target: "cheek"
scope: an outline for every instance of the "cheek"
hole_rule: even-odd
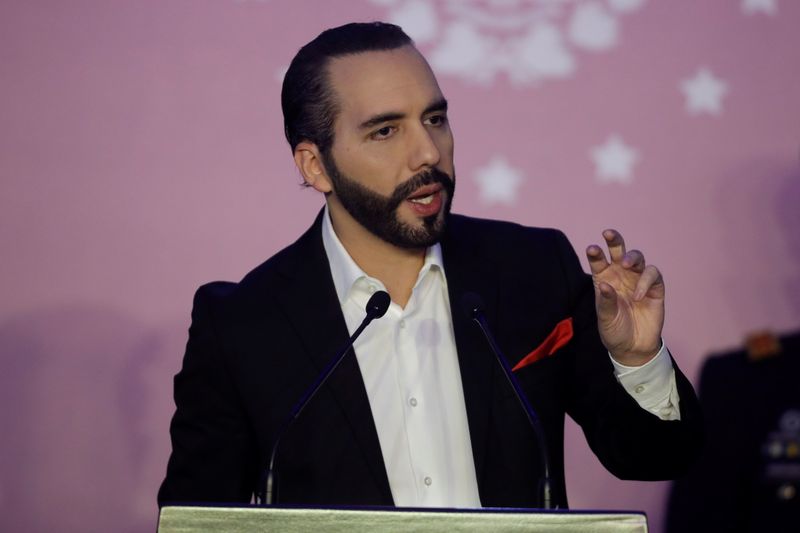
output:
[[[381,162],[385,162],[386,158],[384,154],[358,148],[343,142],[334,147],[333,153],[337,167],[340,173],[351,179],[369,187],[373,188],[379,180],[377,178],[381,169],[386,167]]]
[[[441,139],[439,142],[439,147],[440,155],[442,159],[442,163],[447,165],[449,167],[453,167],[454,144],[454,140],[452,134],[448,131],[446,135],[443,134]]]
[[[380,156],[361,157],[357,159],[350,159],[347,165],[340,165],[339,169],[346,176],[364,186],[374,192],[386,197],[391,195],[402,177],[401,173],[397,171],[397,167],[392,162],[394,160],[390,153],[385,153]]]

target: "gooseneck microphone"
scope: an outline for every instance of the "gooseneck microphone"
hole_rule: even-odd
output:
[[[461,301],[462,307],[468,318],[476,323],[481,330],[503,370],[505,376],[512,388],[536,436],[540,452],[540,460],[543,472],[541,479],[541,503],[543,509],[553,509],[549,459],[544,431],[536,412],[530,404],[510,366],[490,330],[483,310],[484,306],[480,296],[471,292],[463,294]]]
[[[315,381],[306,391],[293,407],[289,415],[278,432],[271,450],[268,466],[261,478],[258,489],[257,500],[261,505],[269,505],[273,504],[276,491],[274,476],[276,455],[281,439],[306,406],[336,369],[344,358],[351,350],[354,343],[364,330],[374,319],[382,317],[386,313],[391,301],[389,294],[384,291],[377,291],[370,298],[366,305],[366,316],[344,346],[331,360]]]

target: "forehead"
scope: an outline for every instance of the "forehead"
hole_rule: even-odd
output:
[[[392,50],[367,52],[335,58],[328,65],[329,82],[334,92],[340,111],[340,118],[346,120],[361,121],[375,115],[390,112],[410,114],[420,111],[435,101],[441,99],[442,95],[435,77],[429,66],[421,54],[410,45]]]

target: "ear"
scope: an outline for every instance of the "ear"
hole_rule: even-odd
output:
[[[316,144],[308,141],[302,141],[295,147],[294,154],[295,163],[303,178],[307,185],[322,193],[327,193],[332,191],[331,181],[326,172],[319,149]]]

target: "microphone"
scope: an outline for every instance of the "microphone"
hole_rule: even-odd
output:
[[[541,482],[541,501],[543,509],[553,509],[549,459],[544,431],[536,412],[530,404],[510,366],[491,332],[483,310],[484,306],[481,297],[475,293],[469,292],[464,294],[461,299],[462,308],[468,318],[476,323],[481,330],[503,370],[505,376],[511,386],[535,433],[540,452],[540,460],[543,471]]]
[[[351,350],[354,343],[364,330],[374,319],[382,317],[387,311],[391,301],[389,294],[384,291],[377,291],[370,298],[365,307],[366,315],[364,319],[345,345],[331,360],[313,383],[293,407],[289,415],[282,425],[272,446],[268,467],[261,479],[257,500],[261,505],[272,505],[275,497],[277,483],[274,480],[275,463],[277,452],[281,439],[306,406],[336,369],[344,358]]]

